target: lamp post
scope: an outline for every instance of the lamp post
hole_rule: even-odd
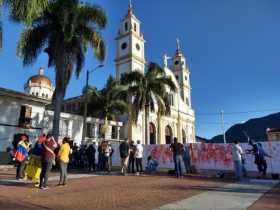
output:
[[[90,74],[98,69],[103,67],[105,65],[101,64],[97,66],[92,70],[91,71],[87,70],[86,80],[86,84],[84,100],[84,106],[83,121],[83,125],[82,140],[83,145],[86,141],[87,125],[87,116],[88,100],[88,94],[89,82],[89,78]]]
[[[222,109],[220,113],[221,115],[221,126],[223,134],[223,141],[225,145],[227,143],[226,138],[224,127],[224,112]]]

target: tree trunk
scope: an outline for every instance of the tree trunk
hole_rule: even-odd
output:
[[[67,72],[66,68],[67,64],[65,56],[62,55],[64,55],[63,50],[58,50],[57,53],[60,52],[60,54],[58,57],[56,65],[56,85],[55,89],[54,108],[53,128],[52,132],[54,137],[57,142],[59,137],[60,123],[60,115],[63,102],[65,94],[67,83],[67,81],[65,81],[66,77],[66,72]]]
[[[54,111],[53,124],[53,128],[52,132],[55,139],[56,140],[58,141],[60,125],[60,115],[63,101],[64,95],[62,90],[58,89],[56,89],[54,105]]]
[[[149,105],[145,105],[145,144],[150,144],[149,139],[150,141],[149,128]]]

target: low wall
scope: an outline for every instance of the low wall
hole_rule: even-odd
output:
[[[233,170],[233,164],[231,150],[232,147],[231,144],[211,144],[197,143],[195,144],[189,144],[191,158],[191,162],[197,170]],[[159,168],[168,168],[173,169],[174,165],[172,155],[172,153],[169,148],[169,145],[144,145],[144,158],[143,162],[146,166],[146,161],[148,156],[150,155],[159,162]],[[267,158],[268,169],[268,173],[274,172],[275,173],[280,173],[280,142],[262,142],[263,148],[273,158]],[[257,172],[257,168],[254,162],[254,156],[251,154],[245,154],[246,161],[245,166],[248,171]],[[113,145],[115,152],[113,156],[113,165],[117,166],[120,165],[119,149],[117,145]],[[252,147],[246,143],[240,144],[244,151],[247,149],[251,149]]]

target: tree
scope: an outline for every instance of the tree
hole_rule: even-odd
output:
[[[89,93],[90,95],[89,111],[89,115],[96,117],[98,117],[104,119],[104,130],[106,130],[108,120],[116,120],[118,116],[126,112],[127,110],[127,103],[125,99],[125,98],[127,87],[125,86],[119,85],[121,84],[110,76],[107,81],[106,85],[103,89],[99,90],[95,89],[96,88],[91,88]]]
[[[131,115],[130,119],[135,123],[137,122],[140,111],[144,111],[145,115],[145,143],[147,144],[149,140],[149,114],[150,110],[154,112],[157,105],[159,115],[163,114],[169,109],[169,104],[167,98],[168,91],[176,91],[176,87],[174,83],[171,78],[167,76],[162,68],[158,64],[154,63],[150,63],[146,72],[143,74],[137,71],[132,72],[123,74],[121,78],[122,83],[129,85],[128,92],[131,97]]]
[[[40,53],[44,52],[48,54],[48,66],[55,68],[55,84],[56,86],[53,98],[54,108],[53,131],[53,136],[57,139],[59,135],[59,125],[61,108],[67,87],[73,71],[78,78],[85,61],[85,54],[88,48],[92,47],[96,58],[102,62],[105,57],[105,45],[102,37],[101,32],[106,26],[106,16],[104,10],[98,6],[90,4],[85,4],[81,5],[78,0],[57,0],[50,3],[47,8],[43,12],[41,16],[32,21],[32,25],[26,29],[22,34],[18,46],[18,54],[22,57],[24,66],[35,62]]]

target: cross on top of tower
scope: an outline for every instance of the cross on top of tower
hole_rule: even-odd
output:
[[[177,45],[176,54],[182,53],[181,52],[181,50],[180,41],[178,37],[176,40]]]
[[[133,9],[132,0],[129,0],[128,14],[130,17],[133,13]]]

